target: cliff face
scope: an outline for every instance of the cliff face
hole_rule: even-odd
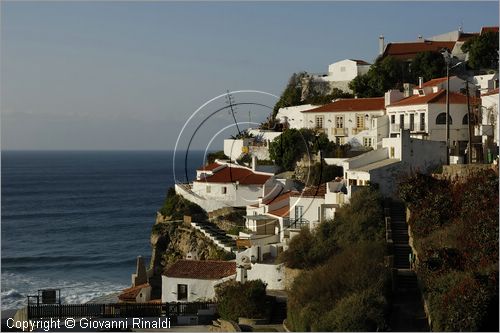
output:
[[[152,253],[150,265],[149,276],[150,283],[152,287],[152,298],[161,298],[161,275],[164,270],[178,260],[186,258],[187,254],[191,253],[195,259],[204,260],[220,260],[229,259],[228,254],[214,245],[211,241],[198,231],[181,222],[175,221],[170,221],[158,212],[156,222],[153,227],[150,240],[152,248]]]

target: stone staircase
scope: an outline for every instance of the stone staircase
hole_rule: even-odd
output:
[[[410,268],[409,257],[411,250],[409,243],[408,227],[406,221],[406,214],[404,204],[399,202],[392,202],[390,206],[391,228],[391,232],[393,244],[393,251],[394,259],[393,266],[395,274],[393,276],[394,280],[394,290],[392,312],[390,323],[391,331],[430,331],[423,304],[421,293],[418,286],[418,281],[415,272]]]
[[[222,229],[218,228],[215,224],[208,222],[191,222],[191,226],[202,233],[212,241],[217,246],[225,251],[234,253],[237,252],[236,241],[232,238],[227,235]]]

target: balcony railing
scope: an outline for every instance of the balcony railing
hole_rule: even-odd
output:
[[[336,136],[347,136],[347,129],[345,128],[332,128],[332,134]]]
[[[408,129],[412,132],[421,132],[425,130],[425,124],[423,124],[423,126],[418,125],[414,123],[412,127],[410,123],[405,123],[403,128],[402,124],[390,124],[391,128],[391,132],[399,132],[400,129]]]
[[[365,127],[363,128],[352,128],[352,131],[353,135],[356,135],[362,132],[363,131],[367,130],[369,129]]]

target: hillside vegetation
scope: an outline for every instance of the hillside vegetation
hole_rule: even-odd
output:
[[[422,285],[424,295],[428,301],[433,330],[442,331],[498,331],[498,237],[499,233],[498,218],[499,201],[498,190],[498,174],[491,170],[479,172],[461,181],[439,180],[432,177],[418,174],[406,180],[400,187],[400,195],[407,204],[411,212],[410,225],[418,258],[416,270]]]
[[[339,209],[334,220],[321,223],[315,231],[310,232],[307,228],[291,240],[289,249],[281,255],[281,259],[287,267],[304,269],[295,280],[289,294],[287,323],[294,331],[372,331],[385,329],[388,303],[388,292],[389,278],[388,271],[384,264],[384,257],[386,253],[384,234],[384,224],[381,197],[377,191],[367,188],[353,194],[351,203]]]

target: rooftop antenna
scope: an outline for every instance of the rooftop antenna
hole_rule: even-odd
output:
[[[227,90],[226,99],[226,103],[229,104],[230,108],[230,112],[232,116],[239,134],[241,137],[241,132],[239,128],[238,124],[235,117],[233,105],[234,103],[234,97],[230,94],[229,90]]]
[[[461,33],[463,32],[463,20],[461,20],[461,23],[460,23],[458,31]]]

